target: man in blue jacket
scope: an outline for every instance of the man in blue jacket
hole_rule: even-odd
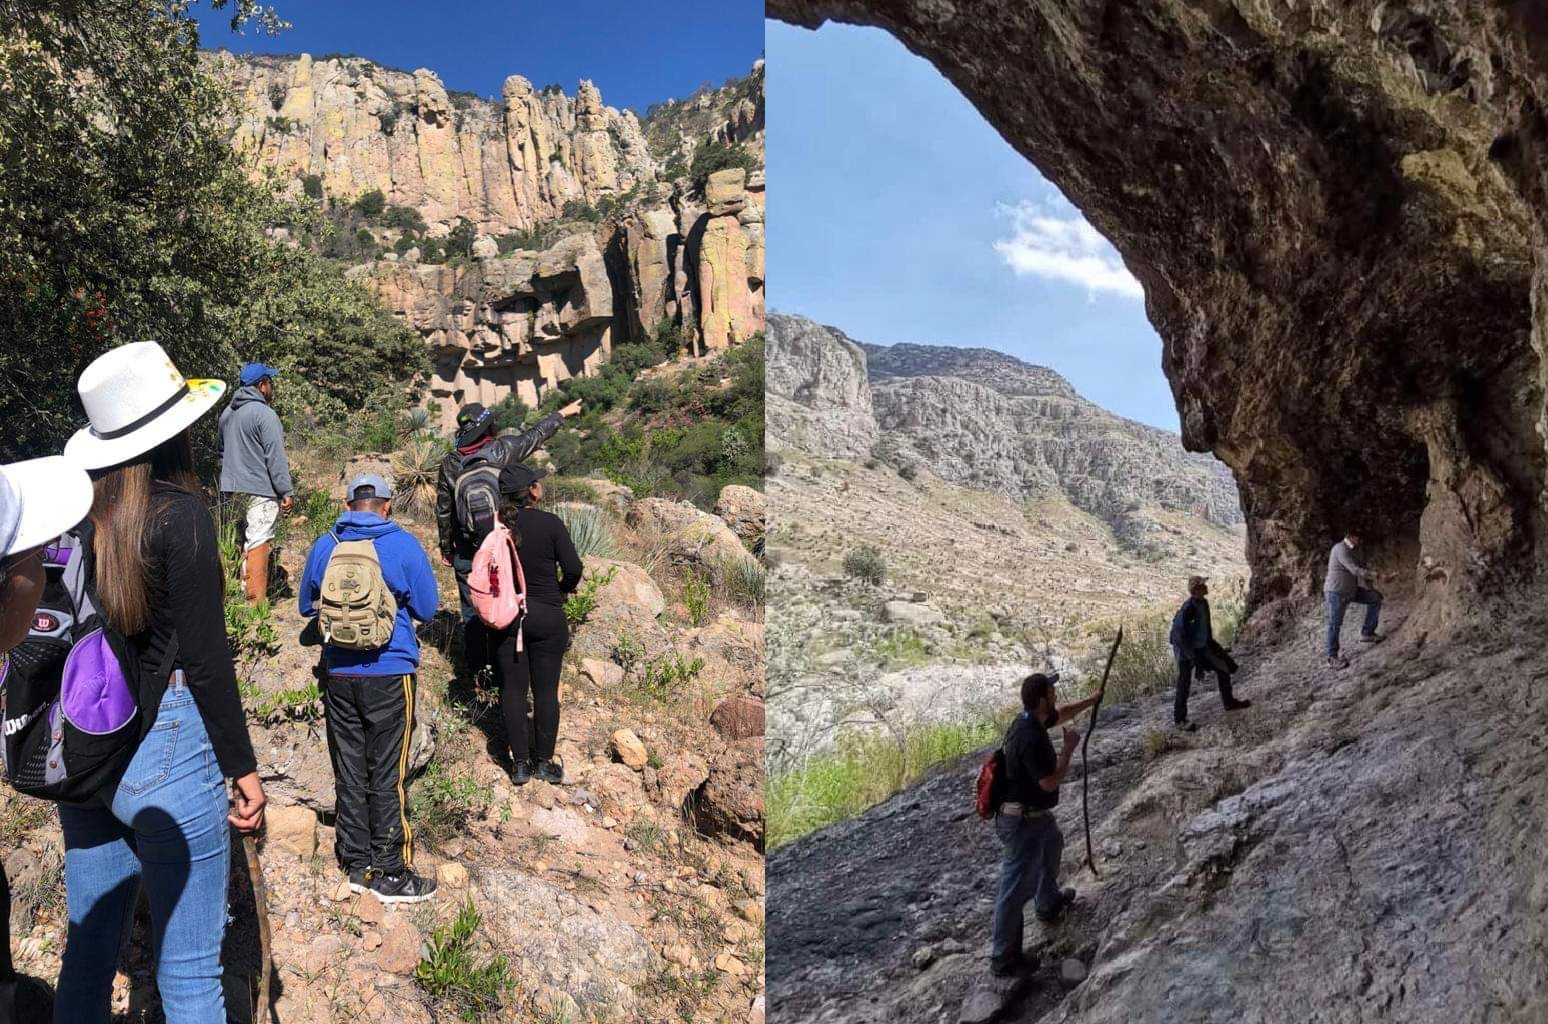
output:
[[[1174,726],[1185,731],[1193,731],[1195,727],[1187,717],[1188,699],[1194,675],[1211,671],[1215,672],[1224,710],[1229,711],[1250,707],[1251,701],[1234,697],[1230,676],[1238,667],[1232,658],[1213,638],[1207,582],[1203,576],[1192,576],[1188,582],[1190,596],[1174,616],[1169,637],[1178,669],[1178,678],[1174,706]]]
[[[437,884],[413,872],[413,835],[406,813],[408,753],[412,730],[419,648],[414,622],[429,621],[439,609],[439,591],[429,559],[413,536],[390,520],[392,491],[386,480],[375,474],[363,474],[350,481],[346,513],[311,548],[299,586],[299,608],[304,617],[316,616],[329,561],[339,543],[369,539],[380,563],[381,577],[398,606],[389,641],[378,649],[361,651],[325,644],[326,679],[323,696],[328,740],[336,784],[336,855],[354,892],[374,891],[383,903],[419,902],[433,897]]]

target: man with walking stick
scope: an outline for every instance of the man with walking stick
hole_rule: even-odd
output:
[[[991,966],[994,975],[1008,976],[1036,966],[1026,961],[1021,947],[1025,904],[1031,899],[1038,919],[1046,923],[1058,922],[1075,898],[1074,888],[1061,888],[1057,884],[1064,839],[1054,815],[1061,786],[1080,739],[1078,731],[1064,727],[1060,752],[1056,755],[1049,731],[1071,721],[1100,702],[1104,691],[1061,708],[1054,703],[1058,674],[1033,673],[1021,685],[1022,712],[1015,718],[1004,740],[1005,798],[995,819],[995,830],[1003,848],[1000,889],[993,916]]]

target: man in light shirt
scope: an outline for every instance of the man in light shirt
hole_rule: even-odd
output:
[[[1342,669],[1348,666],[1348,660],[1340,655],[1340,635],[1345,612],[1349,604],[1363,604],[1366,609],[1360,637],[1361,643],[1375,643],[1385,638],[1378,630],[1382,593],[1367,585],[1371,580],[1387,581],[1396,578],[1396,573],[1375,573],[1359,562],[1354,554],[1362,539],[1358,531],[1351,531],[1330,550],[1324,589],[1328,610],[1326,654],[1329,667]]]

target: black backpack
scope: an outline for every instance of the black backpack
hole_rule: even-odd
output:
[[[64,803],[86,803],[117,781],[142,740],[148,720],[142,712],[140,660],[132,644],[108,625],[93,587],[90,524],[84,525],[45,550],[45,588],[27,637],[11,651],[0,671],[0,771],[13,789],[32,796]],[[159,668],[163,678],[170,676],[178,651],[175,634]]]
[[[499,476],[501,465],[490,460],[481,453],[475,453],[464,458],[456,476],[454,486],[455,513],[458,526],[463,536],[475,542],[480,541],[492,530],[499,508]]]

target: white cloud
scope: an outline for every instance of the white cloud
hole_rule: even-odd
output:
[[[1113,246],[1068,204],[1062,204],[1067,213],[1051,205],[1024,201],[1014,206],[1001,206],[998,211],[1012,222],[1013,236],[994,241],[994,249],[1018,277],[1030,276],[1083,286],[1093,298],[1097,292],[1108,292],[1129,298],[1143,299],[1143,287],[1128,271]]]

